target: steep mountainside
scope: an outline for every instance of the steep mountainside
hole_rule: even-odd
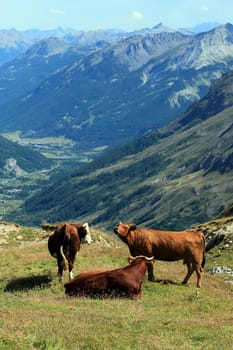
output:
[[[187,127],[191,124],[197,123],[210,117],[233,105],[233,72],[231,71],[222,76],[222,78],[217,80],[210,88],[208,94],[196,103],[190,106],[187,111],[182,117],[177,119],[169,125],[169,131],[174,130],[173,131],[177,128]],[[230,126],[233,127],[233,124]]]
[[[27,147],[23,147],[0,136],[0,150],[1,148],[0,157],[0,171],[1,179],[5,175],[9,174],[12,170],[13,172],[17,169],[21,169],[23,173],[49,168],[52,166],[53,162],[47,158],[41,155],[41,153],[35,151]]]
[[[0,103],[5,103],[14,100],[17,96],[22,96],[37,88],[40,83],[54,73],[60,70],[64,67],[72,63],[82,55],[81,51],[67,44],[65,40],[56,38],[49,38],[37,42],[22,54],[17,56],[15,59],[0,66]],[[26,99],[27,95],[23,98]]]
[[[223,212],[220,213],[219,218],[221,218],[233,216],[233,201],[229,206],[224,209]]]
[[[41,155],[42,154],[29,148],[10,141],[0,136],[0,204],[0,220],[4,220],[4,215],[9,211],[11,211],[17,207],[27,198],[47,183],[51,172],[55,173],[54,167],[55,165],[53,161]],[[21,214],[18,210],[17,215]],[[13,216],[11,221],[14,221]]]
[[[194,107],[190,109],[192,114],[192,123],[180,126],[173,130],[168,128],[148,133],[141,138],[127,145],[117,149],[101,157],[87,166],[83,167],[53,186],[44,190],[26,202],[24,209],[24,215],[19,219],[26,223],[40,224],[44,221],[54,222],[73,219],[88,220],[91,224],[100,225],[109,229],[119,221],[132,221],[136,223],[164,228],[181,229],[199,222],[203,222],[220,214],[226,207],[232,203],[233,177],[233,129],[232,124],[233,106],[229,106],[218,113],[208,118],[208,109],[202,109],[203,121],[196,113],[198,122],[195,121]],[[211,90],[210,95],[219,96],[223,107],[223,100],[230,101],[233,92],[224,94],[224,90],[229,92],[230,86],[226,90],[227,82],[231,84],[232,71],[216,83]],[[208,101],[207,96],[196,105],[197,113],[204,100]]]
[[[188,106],[206,93],[211,83],[219,77],[233,67],[233,27],[230,23],[205,33],[189,36],[176,32],[151,33],[144,35],[135,35],[107,46],[83,57],[46,80],[24,97],[17,99],[12,103],[2,106],[0,125],[3,130],[13,130],[18,129],[24,132],[29,132],[38,136],[53,135],[64,135],[77,141],[79,147],[90,148],[102,146],[112,146],[126,142],[140,135],[153,128],[162,127],[186,110]]]

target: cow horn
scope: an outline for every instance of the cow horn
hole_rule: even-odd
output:
[[[146,260],[150,261],[154,259],[154,256],[150,257],[145,257]]]
[[[140,256],[136,256],[134,257],[130,256],[129,259],[132,261],[138,258],[143,258],[149,261],[153,260],[154,258],[154,256],[150,257],[149,257],[142,255],[138,255]]]

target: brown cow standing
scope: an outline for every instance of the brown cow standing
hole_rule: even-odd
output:
[[[121,239],[121,240],[127,244],[132,255],[137,255],[154,256],[154,259],[166,261],[174,261],[182,259],[187,266],[187,274],[181,284],[186,284],[194,271],[196,271],[197,277],[197,288],[201,287],[202,276],[203,274],[203,269],[205,262],[205,235],[201,232],[189,232],[185,231],[181,232],[165,231],[143,228],[137,228],[136,226],[129,223],[121,223],[113,230]],[[148,279],[154,282],[153,264],[148,267]]]
[[[129,297],[133,299],[137,299],[141,297],[141,291],[142,281],[149,265],[153,263],[153,258],[141,257],[130,258],[129,260],[130,264],[125,267],[112,270],[99,270],[82,273],[64,285],[66,294],[70,296],[111,296],[109,297],[120,296]]]
[[[53,234],[49,236],[48,243],[48,249],[51,255],[57,259],[58,271],[59,281],[63,280],[62,279],[63,270],[67,270],[66,263],[66,259],[68,260],[69,278],[72,279],[73,275],[72,271],[77,252],[80,250],[80,243],[86,243],[90,244],[92,241],[87,223],[83,224],[75,224],[63,223],[58,225],[56,229]]]

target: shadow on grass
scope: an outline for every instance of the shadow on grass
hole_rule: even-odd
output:
[[[4,290],[6,292],[23,291],[30,290],[36,288],[45,288],[50,287],[50,286],[52,279],[50,275],[46,275],[38,276],[33,275],[33,276],[18,278],[13,278],[6,286]]]
[[[182,284],[169,279],[155,279],[152,283],[167,284],[176,285],[180,285]]]

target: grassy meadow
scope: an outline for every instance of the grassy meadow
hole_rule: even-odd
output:
[[[183,287],[180,283],[184,277],[186,269],[181,262],[168,263],[164,262],[156,262],[154,266],[157,281],[153,283],[145,279],[143,283],[142,298],[137,301],[122,298],[110,299],[70,298],[65,296],[63,284],[58,282],[56,261],[48,254],[46,232],[40,233],[25,229],[20,232],[12,233],[10,243],[4,242],[0,249],[0,310],[1,314],[0,345],[0,350],[29,350],[33,349],[88,350],[132,350],[146,349],[167,350],[200,350],[233,349],[233,285],[207,272],[216,262],[218,250],[207,257],[206,270],[201,291],[196,289],[196,276],[193,275],[188,285]],[[94,242],[91,246],[82,245],[75,264],[74,273],[100,268],[116,268],[127,264],[128,250],[124,244],[113,237],[96,229],[91,229]],[[64,275],[64,283],[68,278],[67,271]],[[220,261],[224,263],[223,254]]]

